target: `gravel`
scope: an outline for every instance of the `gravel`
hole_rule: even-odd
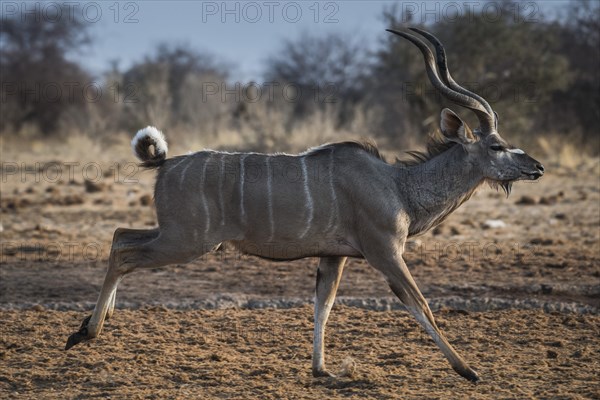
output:
[[[450,309],[477,312],[512,309],[531,310],[542,310],[546,312],[589,314],[600,314],[600,309],[594,306],[573,302],[547,301],[535,299],[512,299],[488,297],[480,297],[466,298],[454,296],[429,299],[429,303],[431,310]],[[141,309],[155,307],[179,310],[225,309],[286,309],[298,307],[313,303],[313,299],[305,298],[255,298],[246,296],[221,294],[204,299],[191,301],[149,302],[117,302],[116,307],[120,309]],[[0,303],[0,310],[24,310],[31,309],[38,310],[49,309],[62,311],[73,310],[85,311],[94,309],[95,302],[51,302],[45,303],[21,302],[19,303]],[[382,311],[406,309],[396,298],[390,297],[368,298],[342,297],[336,298],[336,304],[370,310]]]

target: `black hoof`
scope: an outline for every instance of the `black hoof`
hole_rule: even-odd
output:
[[[93,315],[89,315],[89,316],[85,318],[80,326],[80,330],[87,327],[88,324],[92,316]]]
[[[71,334],[68,339],[64,350],[68,350],[80,342],[85,341],[91,339],[88,335],[88,331],[87,326],[92,316],[88,316],[88,317],[84,319],[78,332]]]
[[[325,369],[322,369],[318,370],[313,370],[312,373],[314,378],[324,378],[322,377],[333,378],[337,376]]]
[[[470,369],[465,369],[467,370],[456,370],[456,372],[466,379],[474,383],[480,381],[480,378],[476,372]]]

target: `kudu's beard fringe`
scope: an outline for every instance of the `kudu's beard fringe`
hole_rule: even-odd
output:
[[[491,188],[492,188],[498,191],[499,187],[502,188],[505,193],[507,198],[508,198],[511,192],[512,186],[513,181],[503,181],[487,180],[487,182]]]

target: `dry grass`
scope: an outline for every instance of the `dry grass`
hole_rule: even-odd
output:
[[[586,155],[586,151],[581,139],[576,137],[566,137],[563,135],[546,135],[537,139],[537,143],[547,162],[556,164],[568,168],[575,168],[583,163],[587,163],[593,157]]]
[[[353,140],[370,135],[368,127],[371,116],[362,109],[358,109],[352,123],[346,128],[340,128],[336,127],[337,111],[334,106],[314,111],[311,117],[294,123],[290,123],[289,110],[285,108],[279,109],[269,109],[261,104],[256,104],[248,109],[248,117],[238,122],[237,127],[226,126],[221,129],[217,135],[202,135],[191,133],[180,135],[180,142],[195,150],[205,147],[228,150],[248,150],[264,152],[299,152],[311,147],[330,142],[345,140]]]
[[[344,129],[336,126],[337,111],[335,105],[315,110],[311,117],[292,124],[288,108],[269,108],[265,104],[257,103],[248,108],[246,117],[234,124],[229,121],[220,122],[217,126],[213,123],[193,128],[183,126],[169,127],[158,127],[166,134],[169,144],[170,156],[187,153],[209,148],[219,150],[297,153],[311,147],[328,142],[374,138],[386,156],[401,155],[404,151],[417,149],[425,144],[425,138],[418,140],[409,134],[404,142],[411,144],[404,148],[391,148],[389,138],[376,138],[371,129],[378,117],[374,112],[362,107],[357,107],[353,120]],[[134,161],[129,145],[133,132],[116,132],[98,137],[75,131],[64,133],[62,138],[46,138],[30,132],[20,132],[16,135],[2,135],[2,160],[30,163],[50,160],[109,163]],[[594,145],[585,143],[580,136],[572,135],[545,134],[545,136],[513,138],[533,155],[548,165],[570,169],[588,166],[597,169],[600,165],[598,156],[589,155],[597,151]]]

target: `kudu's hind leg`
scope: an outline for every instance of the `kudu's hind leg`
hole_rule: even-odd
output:
[[[475,382],[479,380],[477,373],[470,368],[449,343],[443,334],[436,325],[433,315],[425,299],[418,288],[407,267],[401,256],[392,252],[387,252],[389,258],[385,259],[386,252],[381,252],[373,257],[367,259],[373,266],[384,274],[392,290],[400,300],[404,303],[411,314],[416,318],[420,325],[424,328],[441,350],[455,371],[466,379]]]
[[[186,263],[200,255],[198,251],[203,247],[176,240],[172,240],[162,232],[154,230],[145,233],[139,232],[137,239],[132,234],[127,241],[114,243],[110,253],[109,265],[98,300],[92,315],[84,320],[79,331],[70,336],[66,345],[67,350],[80,342],[97,337],[101,331],[119,282],[125,274],[129,273],[138,268],[155,268],[174,263]]]
[[[334,376],[325,369],[324,353],[324,342],[325,328],[335,297],[342,274],[343,268],[346,261],[346,257],[329,257],[325,258],[321,258],[317,272],[314,323],[313,353],[312,368],[313,377]]]
[[[126,246],[139,245],[145,243],[158,237],[159,233],[158,229],[145,230],[124,228],[117,228],[113,236],[113,239],[111,247],[111,253],[114,249]],[[114,312],[117,288],[115,287],[110,298],[105,318],[107,320],[111,318]]]

